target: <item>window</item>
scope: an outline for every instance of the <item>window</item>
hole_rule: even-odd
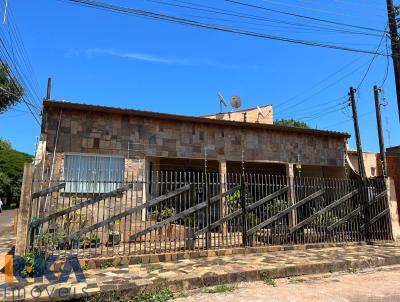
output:
[[[102,193],[111,191],[121,186],[121,182],[123,181],[124,169],[124,158],[120,157],[93,155],[71,154],[66,154],[64,161],[64,178],[66,182],[65,192],[93,193]]]

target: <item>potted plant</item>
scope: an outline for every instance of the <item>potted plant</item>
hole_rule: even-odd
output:
[[[120,223],[120,221],[115,221],[112,226],[113,227],[109,228],[108,237],[108,245],[117,245],[120,243],[121,239],[120,233],[117,229]]]
[[[91,234],[85,238],[84,241],[84,246],[90,248],[94,248],[99,246],[100,244],[100,237],[96,234]]]
[[[175,215],[176,213],[176,212],[175,208],[171,207],[164,207],[161,209],[160,216],[160,221],[167,219]],[[171,224],[167,224],[166,229],[166,236],[167,238],[171,238],[172,233],[172,229],[173,225]]]

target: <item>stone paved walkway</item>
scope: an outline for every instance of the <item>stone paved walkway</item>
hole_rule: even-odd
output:
[[[174,292],[178,292],[216,284],[260,280],[261,276],[266,274],[273,278],[341,271],[351,268],[365,268],[377,266],[400,264],[400,248],[392,244],[384,244],[372,246],[353,246],[318,249],[284,251],[261,254],[255,254],[235,255],[209,258],[187,259],[171,262],[112,267],[94,270],[85,270],[86,283],[77,283],[72,273],[68,283],[62,283],[49,286],[45,283],[39,284],[30,283],[24,286],[27,301],[32,298],[29,294],[33,291],[36,301],[47,300],[49,292],[53,300],[59,300],[59,296],[66,296],[68,289],[74,297],[82,296],[82,291],[92,294],[98,292],[118,290],[124,291],[133,296],[146,289],[169,288]],[[12,298],[9,290],[6,299]],[[38,293],[39,287],[42,291],[40,297]],[[4,289],[0,294],[4,296]]]

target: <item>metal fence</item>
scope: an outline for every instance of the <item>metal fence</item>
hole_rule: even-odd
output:
[[[82,259],[91,257],[173,252],[192,250],[219,249],[232,247],[333,242],[354,242],[366,240],[391,240],[387,194],[384,179],[375,179],[364,182],[359,180],[298,177],[292,178],[280,175],[199,173],[161,171],[152,173],[146,177],[130,175],[120,182],[78,181],[61,180],[49,182],[45,180],[35,181],[30,212],[29,249],[38,249],[48,254],[56,254],[62,257],[77,253]]]

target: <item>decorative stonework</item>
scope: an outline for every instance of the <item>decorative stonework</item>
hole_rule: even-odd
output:
[[[72,152],[117,155],[133,159],[143,159],[145,156],[191,158],[203,159],[207,148],[207,157],[211,159],[233,161],[241,161],[243,149],[245,161],[266,161],[288,163],[294,163],[299,160],[306,165],[335,166],[344,166],[345,142],[345,137],[324,135],[316,135],[312,133],[301,133],[277,131],[269,129],[261,129],[239,127],[232,125],[218,125],[163,119],[108,113],[93,112],[64,109],[63,112],[57,148],[57,153]],[[47,151],[53,151],[56,132],[59,117],[59,110],[46,108],[46,112],[48,124],[47,131]]]

